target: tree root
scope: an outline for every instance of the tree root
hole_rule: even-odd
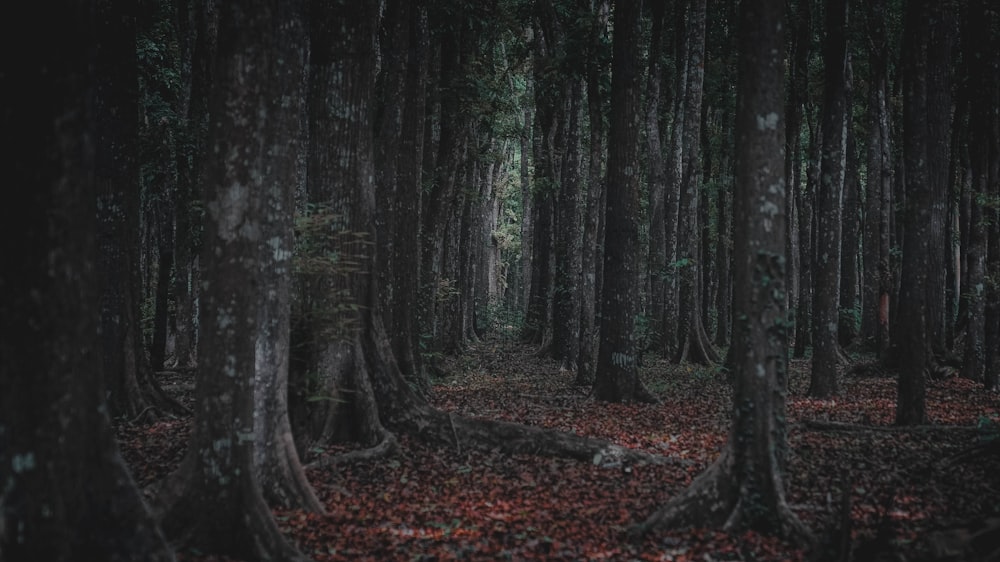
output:
[[[689,486],[642,522],[632,526],[627,531],[628,538],[635,542],[657,529],[702,526],[719,527],[726,531],[767,526],[769,531],[808,548],[815,546],[815,539],[812,533],[789,508],[782,494],[778,495],[770,505],[760,505],[760,498],[754,498],[744,476],[737,470],[731,449],[728,445],[717,460],[698,476]]]
[[[321,458],[303,466],[306,470],[321,469],[327,468],[338,464],[369,461],[387,457],[397,453],[399,446],[398,441],[393,433],[387,431],[383,431],[381,438],[375,446],[368,448],[349,451],[341,454]]]
[[[407,416],[394,420],[393,425],[430,442],[453,446],[459,451],[463,448],[485,450],[500,450],[509,454],[528,454],[566,458],[608,466],[623,464],[644,464],[690,466],[694,461],[658,455],[617,445],[605,440],[551,429],[495,420],[469,417],[451,414],[427,407],[415,407]]]

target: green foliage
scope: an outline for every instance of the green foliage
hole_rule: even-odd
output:
[[[524,311],[519,307],[513,306],[502,298],[492,298],[476,312],[479,328],[489,334],[498,335],[502,340],[515,341],[525,326]]]
[[[296,239],[292,262],[294,291],[292,310],[293,318],[308,319],[313,338],[347,340],[360,328],[358,312],[365,308],[354,293],[357,277],[368,274],[367,267],[372,253],[369,233],[352,231],[345,227],[342,216],[326,205],[310,204],[295,220]]]

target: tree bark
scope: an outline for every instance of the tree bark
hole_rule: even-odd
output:
[[[811,26],[810,2],[799,2],[797,11],[794,16],[790,16],[790,29],[793,33],[791,64],[789,71],[789,85],[788,106],[786,110],[786,155],[785,165],[789,195],[795,213],[788,215],[789,230],[795,230],[792,261],[796,264],[790,272],[798,277],[793,284],[797,287],[791,303],[795,312],[794,357],[799,358],[804,357],[806,348],[810,343],[812,288],[812,239],[811,235],[813,207],[811,194],[808,190],[812,183],[802,181],[803,143],[801,139],[804,112],[809,100],[808,86]]]
[[[307,28],[301,19],[292,19],[282,24],[283,41],[274,51],[283,61],[272,72],[270,78],[286,86],[283,95],[273,97],[267,111],[269,118],[268,132],[275,138],[288,139],[273,146],[269,154],[274,159],[268,183],[262,186],[261,246],[259,256],[258,332],[256,342],[254,392],[254,467],[265,498],[271,506],[320,512],[325,510],[305,475],[294,440],[288,412],[288,389],[290,358],[290,293],[294,244],[295,191],[300,183],[299,154],[305,150],[306,132],[303,126],[306,107],[305,87]]]
[[[854,343],[858,335],[857,313],[859,276],[860,233],[860,191],[856,143],[853,122],[853,67],[849,56],[847,64],[847,77],[845,95],[845,145],[841,249],[838,342],[842,348],[846,348]]]
[[[5,260],[0,279],[5,296],[0,305],[0,469],[0,560],[174,560],[170,549],[151,516],[118,450],[109,417],[101,355],[98,264],[95,159],[94,85],[98,82],[93,51],[83,47],[99,40],[96,8],[91,2],[77,2],[53,11],[48,6],[25,6],[24,20],[7,19],[3,25],[3,48],[14,52],[22,35],[58,34],[60,42],[22,53],[0,74],[0,85],[11,110],[0,115],[0,135],[11,163],[6,174],[21,196],[0,209],[3,228],[0,244]]]
[[[138,154],[138,77],[135,22],[123,5],[108,1],[101,4],[97,21],[98,29],[95,65],[103,79],[95,86],[95,174],[98,202],[99,274],[103,366],[107,377],[112,417],[123,416],[136,421],[148,421],[165,414],[184,414],[184,409],[161,390],[153,378],[141,328],[140,225],[140,184]]]
[[[165,531],[174,540],[190,549],[252,559],[303,560],[303,556],[282,536],[261,491],[254,458],[254,406],[254,394],[259,316],[261,250],[287,251],[279,241],[261,239],[267,229],[263,206],[267,189],[292,189],[295,158],[284,158],[274,148],[289,141],[287,127],[299,121],[299,113],[282,105],[283,95],[295,96],[301,80],[278,81],[286,66],[305,59],[304,34],[288,31],[304,24],[303,3],[284,2],[275,7],[261,3],[244,12],[241,7],[222,5],[219,25],[218,86],[212,97],[212,149],[219,157],[207,163],[204,234],[199,350],[200,375],[195,382],[196,413],[187,453],[179,468],[164,483],[157,501]],[[267,430],[264,441],[274,435]],[[283,57],[293,52],[292,61]]]
[[[704,81],[705,34],[706,24],[706,0],[690,0],[686,30],[687,54],[687,77],[684,98],[683,153],[679,187],[680,193],[677,233],[677,258],[679,277],[677,338],[678,347],[672,359],[676,362],[688,361],[701,364],[717,363],[719,359],[706,334],[700,309],[700,271],[702,267],[699,249],[699,213],[701,174],[701,158],[700,151],[702,102]]]
[[[639,145],[641,73],[638,67],[640,4],[639,0],[621,0],[614,3],[615,13],[613,39],[611,115],[610,124],[605,246],[604,251],[604,284],[601,296],[600,342],[596,376],[593,387],[596,399],[615,402],[648,401],[652,399],[638,376],[638,343],[636,339],[636,317],[639,312]]]
[[[932,352],[929,348],[930,319],[928,306],[930,273],[927,268],[929,256],[930,212],[934,194],[929,184],[927,154],[929,148],[927,120],[928,100],[926,92],[929,2],[922,0],[908,5],[905,18],[904,53],[904,118],[905,232],[903,240],[903,256],[899,300],[898,328],[899,336],[893,343],[900,371],[898,386],[896,423],[900,425],[918,425],[926,422],[925,389],[925,373],[931,364]]]
[[[649,304],[647,315],[649,322],[649,334],[653,341],[663,341],[665,283],[667,272],[665,205],[666,180],[663,160],[660,125],[660,108],[662,72],[660,63],[664,16],[666,3],[654,2],[652,6],[652,24],[646,85],[645,107],[646,157],[648,169],[648,209],[649,231],[648,268]]]
[[[719,526],[726,530],[754,529],[809,543],[812,535],[790,509],[784,495],[784,474],[787,451],[787,430],[785,412],[788,319],[784,293],[785,263],[785,182],[781,154],[784,143],[784,106],[783,25],[783,2],[775,0],[744,0],[740,7],[740,53],[736,131],[737,153],[737,189],[734,199],[734,257],[735,317],[733,339],[734,376],[733,423],[727,444],[718,459],[678,495],[629,532],[635,537],[657,529],[691,526]]]
[[[983,0],[973,0],[968,8],[966,27],[967,33],[963,39],[965,50],[963,61],[970,95],[969,132],[966,148],[969,155],[969,168],[967,172],[971,177],[971,207],[968,227],[969,235],[967,254],[967,275],[963,276],[963,292],[968,300],[968,306],[963,363],[960,376],[983,383],[986,364],[985,332],[986,328],[986,276],[988,244],[989,212],[984,204],[990,196],[990,154],[993,147],[993,115],[997,100],[993,84],[996,80],[993,76],[992,57],[982,50],[990,44],[990,20]]]
[[[842,362],[838,336],[842,218],[842,205],[846,151],[847,12],[848,6],[846,0],[836,0],[827,4],[825,22],[826,36],[823,56],[825,81],[822,126],[822,149],[819,190],[817,198],[814,294],[812,317],[813,354],[809,395],[815,398],[829,398],[838,393],[838,369]]]
[[[864,283],[862,297],[862,315],[861,336],[866,345],[883,356],[889,348],[889,296],[892,286],[890,278],[890,227],[892,172],[888,105],[888,44],[884,21],[885,0],[876,0],[868,5],[867,19],[869,42],[870,80],[867,111],[869,130],[867,161],[867,182],[864,225],[863,256]]]
[[[600,228],[604,211],[602,203],[605,183],[603,174],[604,152],[603,99],[600,86],[605,69],[600,65],[603,36],[606,32],[609,8],[607,0],[602,0],[592,9],[589,33],[586,86],[589,138],[586,207],[585,211],[582,265],[580,348],[575,384],[585,386],[592,384],[595,376],[599,339],[599,323],[596,316],[601,286],[599,282],[603,267],[603,239]]]

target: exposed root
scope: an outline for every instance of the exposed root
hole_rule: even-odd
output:
[[[770,527],[768,531],[774,532],[787,539],[809,548],[813,547],[815,540],[811,532],[789,508],[782,495],[776,498],[772,505],[760,505],[760,498],[748,499],[747,485],[739,476],[731,449],[727,447],[716,461],[697,477],[689,486],[642,522],[635,525],[627,530],[628,539],[635,541],[658,529],[703,526],[715,527],[730,531],[746,528]],[[762,517],[762,507],[769,513]]]
[[[427,407],[418,407],[408,417],[397,421],[396,425],[420,437],[436,443],[483,450],[497,449],[510,454],[528,454],[566,458],[608,466],[616,464],[647,464],[689,466],[694,463],[686,459],[657,455],[616,445],[608,441],[545,428],[489,419],[472,418],[443,412]]]
[[[384,431],[380,440],[375,446],[368,448],[349,451],[338,455],[323,457],[304,466],[306,470],[322,469],[339,464],[354,462],[364,462],[384,458],[395,454],[398,450],[399,446],[398,441],[393,433]]]

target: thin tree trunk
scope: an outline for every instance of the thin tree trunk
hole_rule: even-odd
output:
[[[604,181],[603,175],[604,137],[602,98],[600,90],[601,76],[604,70],[599,64],[599,55],[609,10],[607,0],[601,0],[590,15],[591,20],[586,83],[587,107],[590,133],[589,142],[586,209],[585,213],[582,266],[580,349],[575,383],[581,386],[592,385],[595,375],[598,350],[598,332],[599,324],[596,317],[599,296],[601,292],[600,278],[603,267],[603,240],[600,227],[604,213],[603,205]]]
[[[664,312],[664,283],[666,279],[666,261],[665,186],[665,174],[661,142],[660,119],[660,85],[662,78],[660,58],[665,2],[654,2],[652,8],[652,26],[646,88],[645,107],[646,157],[648,168],[648,202],[649,236],[648,268],[649,300],[648,312],[650,336],[656,341],[662,341]]]
[[[704,78],[706,0],[690,0],[686,36],[688,57],[684,109],[683,156],[679,187],[680,191],[678,223],[677,251],[679,270],[678,317],[677,330],[678,347],[673,358],[675,362],[688,361],[703,364],[717,363],[719,359],[706,334],[699,309],[700,297],[699,212],[699,190],[701,182],[700,128]]]

